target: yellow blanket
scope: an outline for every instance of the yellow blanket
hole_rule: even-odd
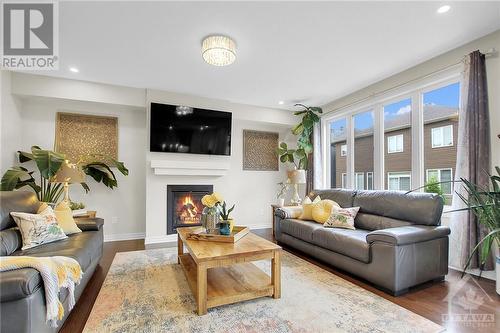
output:
[[[75,284],[79,284],[83,273],[79,264],[76,260],[68,257],[59,256],[49,257],[10,256],[0,258],[0,272],[24,268],[33,268],[39,271],[43,281],[45,293],[46,305],[46,319],[51,327],[57,327],[57,320],[61,320],[64,315],[64,308],[59,299],[59,293],[62,287],[68,289],[68,306],[70,311],[75,303],[74,292]]]

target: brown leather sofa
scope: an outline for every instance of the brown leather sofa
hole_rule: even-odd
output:
[[[94,219],[77,219],[77,225],[84,232],[71,235],[66,239],[21,251],[22,241],[21,235],[10,215],[14,211],[19,212],[36,213],[40,203],[33,192],[20,191],[0,192],[0,256],[26,256],[43,257],[57,255],[71,257],[78,261],[84,272],[81,282],[75,289],[75,299],[78,300],[88,282],[92,276],[102,256],[103,250],[103,220],[98,218]],[[69,314],[67,300],[67,293],[63,290],[60,297],[65,309],[64,319],[58,323],[58,328],[53,328],[46,324],[46,311],[43,281],[38,271],[30,268],[25,268],[0,273],[0,331],[4,333],[13,332],[17,333],[32,332],[41,333],[58,331]]]
[[[310,195],[312,199],[318,195],[323,199],[335,200],[342,207],[360,207],[355,223],[356,230],[333,228],[326,228],[316,222],[291,219],[286,209],[277,209],[274,228],[277,242],[295,248],[311,256],[371,282],[381,289],[395,295],[406,293],[409,288],[431,280],[442,280],[448,272],[448,236],[451,229],[440,225],[443,203],[442,197],[427,193],[407,193],[396,191],[360,191],[340,189],[313,191]]]

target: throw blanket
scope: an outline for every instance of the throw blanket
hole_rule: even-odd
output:
[[[64,308],[59,299],[59,293],[62,287],[68,289],[68,302],[69,310],[71,310],[75,304],[74,292],[75,284],[79,284],[83,274],[79,263],[74,259],[62,256],[46,257],[12,256],[1,257],[0,264],[0,272],[24,268],[33,268],[39,271],[43,281],[46,301],[46,319],[51,327],[57,327],[57,320],[61,320],[64,315]]]

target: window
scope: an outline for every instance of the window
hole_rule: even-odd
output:
[[[347,146],[348,145],[345,144],[341,145],[341,149],[340,151],[341,151],[340,155],[343,157],[347,156]]]
[[[372,190],[374,189],[373,184],[373,172],[367,172],[366,176],[367,180],[367,184],[366,189],[368,190]]]
[[[362,190],[366,189],[365,180],[365,173],[374,170],[374,114],[371,110],[355,114],[352,117],[352,121],[354,129],[354,188],[357,189]]]
[[[330,110],[322,117],[322,135],[331,143],[335,142],[339,146],[334,150],[330,150],[337,158],[336,165],[329,164],[333,157],[323,159],[328,165],[323,169],[326,186],[330,180],[338,186],[342,185],[352,188],[404,190],[416,189],[423,192],[428,172],[441,180],[453,179],[456,160],[457,132],[460,101],[460,70],[451,67],[445,71],[386,90],[380,93],[338,109]],[[445,193],[453,193],[453,185],[442,188]],[[360,174],[366,175],[362,181]]]
[[[343,118],[338,120],[331,122],[329,127],[330,135],[330,187],[333,188],[340,188],[338,187],[346,188],[347,184],[347,157],[348,152],[347,147],[347,118]]]
[[[422,93],[423,105],[423,131],[424,147],[423,151],[425,176],[424,179],[425,183],[419,186],[425,185],[432,177],[439,181],[452,181],[452,171],[455,167],[457,155],[457,145],[453,143],[457,140],[457,134],[460,99],[460,83],[455,83],[436,86]],[[451,204],[453,189],[453,185],[451,183],[440,185],[445,197],[446,204]]]
[[[394,190],[409,191],[411,188],[411,173],[409,172],[389,172],[388,175],[388,189],[390,190]]]
[[[399,134],[401,135],[389,136],[388,139],[388,153],[394,153],[403,152],[403,134]]]
[[[451,167],[446,169],[427,169],[426,172],[426,184],[427,184],[432,181],[441,182],[447,182],[452,180],[452,171]],[[443,192],[443,194],[450,195],[452,194],[452,189],[453,187],[451,182],[449,183],[440,184],[441,189]]]
[[[453,125],[448,125],[446,126],[432,128],[431,133],[432,148],[446,147],[453,146]]]
[[[355,189],[359,190],[363,190],[364,188],[364,173],[360,172],[362,173],[356,173],[355,176]]]

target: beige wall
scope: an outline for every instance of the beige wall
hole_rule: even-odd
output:
[[[323,107],[326,112],[333,112],[353,103],[374,95],[380,94],[384,91],[401,85],[457,63],[461,61],[466,54],[478,49],[484,52],[492,48],[497,49],[497,54],[487,58],[487,69],[488,85],[490,117],[492,152],[492,166],[500,166],[500,141],[497,137],[500,133],[500,58],[498,54],[500,50],[500,30],[493,33],[441,55],[381,81],[357,91],[344,97],[331,102]]]

